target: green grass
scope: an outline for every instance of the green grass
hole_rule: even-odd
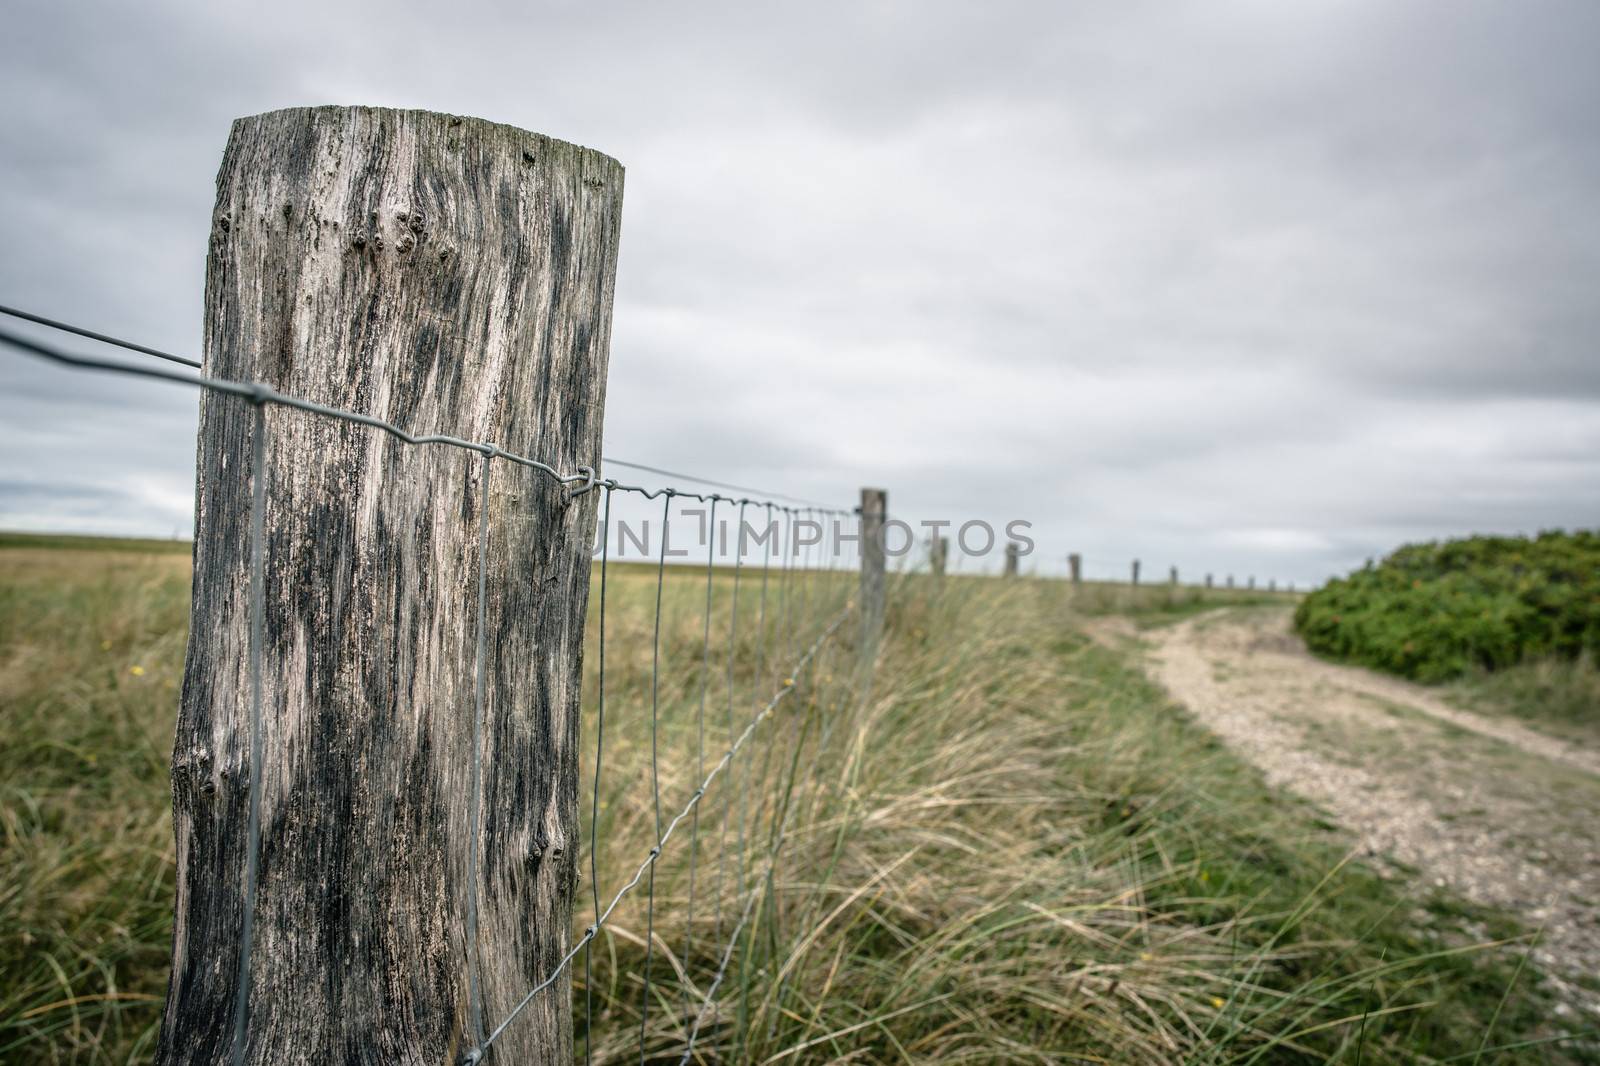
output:
[[[1475,670],[1447,687],[1446,694],[1455,702],[1471,710],[1517,718],[1556,736],[1590,746],[1600,746],[1600,669],[1592,655],[1584,654],[1575,659],[1537,659],[1497,671]]]
[[[679,974],[704,991],[744,901],[752,914],[699,1046],[708,1062],[1472,1062],[1483,1047],[1483,1062],[1596,1062],[1561,1035],[1515,919],[1347,862],[1348,842],[1307,807],[1276,792],[1158,692],[1128,655],[1090,642],[1080,629],[1085,612],[1117,609],[1055,581],[898,578],[870,695],[862,698],[850,624],[823,651],[703,807],[693,922],[689,913],[687,837],[673,839],[658,868],[649,1046],[674,1062],[693,1012]],[[148,1060],[165,984],[173,863],[166,773],[187,609],[187,560],[177,555],[11,546],[0,554],[0,1062],[124,1063]],[[607,593],[607,742],[598,861],[606,899],[653,843],[647,728],[655,585],[650,567],[617,567]],[[672,568],[664,595],[660,703],[663,810],[675,811],[691,792],[702,681],[706,690],[708,750],[725,743],[732,574],[715,575],[712,671],[702,674],[704,577]],[[785,685],[788,658],[854,583],[850,574],[771,581],[764,641],[758,632],[759,584],[744,573],[731,685],[741,723],[759,698]],[[596,1061],[636,1061],[645,923],[641,899],[629,899],[597,942],[589,983],[583,959],[573,969],[580,1030],[592,991]],[[1141,618],[1196,610],[1156,587],[1130,595],[1122,608]],[[592,724],[596,655],[592,615],[585,705]],[[589,923],[587,884],[580,886],[575,929]],[[734,846],[744,826],[744,876]]]

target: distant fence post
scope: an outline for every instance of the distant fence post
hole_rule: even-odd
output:
[[[944,536],[935,536],[930,538],[930,569],[934,576],[941,577],[945,574],[947,565],[949,538]]]
[[[1020,556],[1020,544],[1013,541],[1006,544],[1005,551],[1004,576],[1011,578],[1018,576]]]
[[[1254,590],[1255,586],[1255,577],[1252,575],[1247,578],[1247,590]]]
[[[1081,584],[1082,572],[1082,561],[1081,554],[1077,553],[1071,553],[1068,558],[1070,570],[1070,576],[1072,585],[1076,587]]]
[[[1204,583],[1207,590],[1212,589],[1214,586],[1213,574],[1207,572]]]
[[[884,527],[887,508],[887,490],[862,487],[860,497],[860,583],[861,651],[863,666],[869,670],[875,659],[884,624],[886,587],[886,561]]]
[[[230,395],[201,393],[192,618],[172,766],[177,895],[171,978],[156,1060],[163,1065],[367,1061],[444,1062],[479,1043],[567,951],[576,872],[580,661],[597,499],[495,452],[408,443],[372,428]],[[205,293],[204,372],[391,421],[405,429],[482,442],[569,473],[598,464],[624,171],[605,155],[508,126],[426,112],[327,106],[271,112],[234,123],[217,183]],[[496,1043],[497,1062],[571,1062],[570,977],[564,974]]]
[[[1226,578],[1226,588],[1231,590],[1235,588],[1235,582],[1233,574],[1229,574]]]
[[[1178,569],[1175,565],[1170,568],[1169,579],[1169,584],[1175,587],[1179,584],[1179,576]]]
[[[1134,559],[1131,566],[1131,584],[1136,587],[1139,583],[1140,567],[1140,560]]]

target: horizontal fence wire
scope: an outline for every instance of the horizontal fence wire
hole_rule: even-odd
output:
[[[36,324],[144,354],[160,359],[200,369],[202,365],[201,361],[170,353],[130,341],[94,331],[83,327],[46,317],[32,312],[0,304],[0,313]]]
[[[454,446],[500,457],[543,471],[564,484],[584,484],[580,492],[588,491],[597,481],[596,467],[584,466],[565,476],[546,464],[501,450],[491,443],[469,441],[443,435],[416,436],[388,422],[369,416],[283,395],[263,384],[226,380],[113,362],[65,351],[0,328],[0,341],[28,354],[68,367],[98,370],[178,383],[241,396],[256,402],[285,406],[383,430],[411,444],[436,444]],[[663,494],[702,501],[800,504],[819,508],[818,513],[837,516],[853,515],[852,508],[831,506],[800,497],[730,483],[625,460],[604,457],[601,463],[688,480],[753,496],[732,497],[672,487],[652,489],[609,481],[612,487],[654,498]],[[200,370],[202,362],[10,306],[0,304],[0,314]]]
[[[759,798],[752,812],[751,792],[765,787],[777,744],[767,735],[759,769],[748,750],[855,609],[847,578],[822,546],[796,537],[802,524],[823,516],[855,518],[856,511],[780,494],[734,497],[667,486],[650,489],[602,477],[588,465],[564,472],[549,463],[503,450],[495,445],[442,434],[416,434],[379,418],[289,396],[260,383],[224,380],[160,366],[140,366],[79,355],[0,328],[0,341],[25,354],[66,367],[175,383],[240,398],[254,406],[250,493],[247,658],[250,775],[231,1060],[241,1066],[250,1047],[249,1010],[252,952],[261,855],[261,792],[265,769],[262,664],[264,642],[266,469],[270,442],[265,409],[274,405],[377,430],[408,444],[453,447],[479,455],[471,788],[468,816],[470,886],[463,899],[468,997],[465,1063],[481,1062],[529,1006],[567,974],[580,952],[585,958],[585,1059],[594,1061],[593,944],[642,884],[645,888],[645,930],[637,1047],[641,1063],[649,1052],[657,927],[657,870],[669,842],[682,832],[689,836],[687,914],[679,964],[681,1062],[690,1062],[764,898],[758,886],[771,880],[796,805]],[[487,557],[493,532],[488,505],[493,462],[500,459],[532,468],[580,494],[596,489],[603,492],[598,574],[598,674],[588,844],[592,920],[556,964],[486,1030],[483,980],[477,959],[486,688]],[[648,708],[653,846],[601,908],[600,828],[608,723],[607,617],[612,497],[619,492],[661,500],[662,540],[656,558]],[[692,792],[668,821],[662,815],[663,594],[668,573],[667,535],[675,500],[710,503],[693,727]],[[703,991],[692,977],[703,802],[718,781],[713,972]],[[718,580],[717,510],[722,503],[737,509],[724,668],[713,664],[713,621]],[[0,306],[0,313],[193,368],[197,362],[16,309]],[[707,718],[711,679],[720,672],[725,684],[726,748],[707,768]],[[761,490],[620,460],[602,462],[683,479],[733,491],[759,494]],[[752,513],[765,516],[760,565],[746,560],[742,542]],[[764,819],[768,824],[764,865],[752,866],[753,839]],[[744,677],[741,655],[753,657],[753,671]],[[730,900],[738,918],[724,922]],[[748,698],[752,713],[740,721]]]
[[[496,455],[540,469],[566,484],[582,484],[575,494],[585,492],[603,480],[586,465],[563,476],[544,464],[496,449],[492,444],[434,435],[415,437],[381,420],[284,396],[263,385],[158,372],[65,352],[0,328],[0,341],[27,353],[65,366],[112,371],[205,387],[373,426],[413,443],[446,444],[482,452],[494,450]],[[652,499],[665,495],[708,502],[802,505],[815,508],[814,514],[831,517],[846,517],[858,514],[859,508],[833,506],[806,498],[727,482],[605,455],[602,464],[691,481],[704,485],[753,495],[738,497],[692,491],[678,487],[649,488],[606,480],[611,487]],[[0,314],[199,370],[201,361],[15,307],[0,304]],[[1082,581],[1124,584],[1130,571],[1101,564],[1080,571]],[[1209,587],[1254,589],[1243,582],[1226,585],[1220,576]],[[1153,572],[1138,583],[1154,587],[1167,581]],[[954,559],[943,558],[942,565],[959,571],[962,557],[959,552]],[[1285,582],[1282,591],[1295,591],[1295,582]]]
[[[155,367],[137,366],[70,353],[0,329],[0,341],[26,353],[60,365],[171,382],[240,397],[259,405],[282,406],[337,420],[378,429],[412,445],[439,445],[473,451],[488,457],[498,457],[540,471],[564,485],[583,484],[586,491],[596,483],[593,468],[581,467],[574,473],[564,474],[544,462],[503,450],[491,443],[470,441],[443,434],[415,435],[383,419],[282,394],[264,384],[221,379]]]
[[[750,493],[777,501],[786,501],[790,503],[816,507],[832,513],[842,513],[841,509],[832,508],[827,504],[801,497],[797,497],[761,489],[718,481],[696,475],[669,470],[658,467],[606,456],[603,461],[606,465],[622,467],[664,476],[684,479],[737,492]]]

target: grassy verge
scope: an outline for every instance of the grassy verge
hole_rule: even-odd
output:
[[[1497,671],[1476,670],[1445,687],[1446,696],[1470,710],[1516,718],[1562,738],[1586,745],[1600,745],[1600,668],[1587,653],[1574,660],[1548,659],[1522,663]]]
[[[675,836],[657,869],[650,990],[642,982],[647,917],[642,896],[631,896],[573,975],[580,1035],[601,1062],[637,1061],[641,1008],[651,1057],[675,1062],[704,992],[738,929],[716,1009],[701,1020],[702,1061],[815,1062],[1470,1062],[1482,1047],[1489,1062],[1587,1062],[1571,1044],[1531,1043],[1560,1035],[1511,919],[1387,879],[1345,858],[1346,842],[1303,805],[1284,799],[1161,696],[1127,658],[1086,641],[1059,582],[905,579],[899,582],[869,697],[860,700],[851,626],[830,641],[701,808],[699,837]],[[0,1061],[117,1063],[147,1060],[164,987],[172,873],[166,766],[188,597],[183,558],[19,548],[0,553],[0,1042]],[[768,693],[786,686],[789,660],[852,581],[807,576],[781,600],[774,584],[763,630],[752,575],[740,591],[741,636],[728,656],[732,576],[718,572],[713,587],[713,660],[705,667],[703,579],[675,568],[665,588],[658,701],[662,807],[672,813],[692,794],[701,724],[711,753],[726,741],[730,692],[737,728]],[[616,571],[607,594],[607,737],[596,857],[604,902],[654,843],[653,791],[647,774],[655,583],[648,567]],[[597,657],[592,623],[585,703],[593,718]],[[576,928],[590,921],[588,883],[581,884]],[[1514,943],[1477,948],[1482,929]]]

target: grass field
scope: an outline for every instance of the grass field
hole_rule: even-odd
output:
[[[1075,600],[1059,581],[900,578],[869,698],[861,700],[848,625],[822,651],[730,777],[705,800],[690,945],[687,838],[675,838],[658,871],[648,1046],[674,1062],[689,1020],[679,974],[705,989],[745,901],[754,900],[720,1003],[700,1038],[705,1062],[1587,1062],[1585,1050],[1562,1042],[1536,968],[1522,963],[1528,932],[1508,916],[1381,875],[1347,856],[1348,841],[1309,807],[1280,795],[1164,698],[1124,654],[1088,641],[1080,627],[1086,611],[1122,611],[1148,623],[1206,608],[1184,592],[1087,587]],[[173,875],[167,767],[186,626],[188,558],[183,545],[64,544],[16,537],[0,544],[0,1062],[122,1063],[148,1060],[164,993]],[[655,575],[650,567],[616,567],[607,594],[607,742],[597,863],[605,897],[629,876],[654,839],[647,730]],[[716,576],[712,670],[702,673],[704,578],[671,569],[664,600],[660,705],[663,808],[674,812],[692,789],[702,679],[710,749],[726,739],[728,573]],[[641,905],[627,904],[574,973],[580,1030],[592,993],[595,1061],[637,1061],[645,922]],[[764,642],[747,619],[730,673],[740,713],[786,678],[787,655],[851,586],[850,574],[801,577],[787,630],[773,598]],[[586,705],[592,719],[597,648],[589,648]],[[741,824],[747,894],[735,900]],[[590,921],[588,884],[580,886],[576,928]]]

